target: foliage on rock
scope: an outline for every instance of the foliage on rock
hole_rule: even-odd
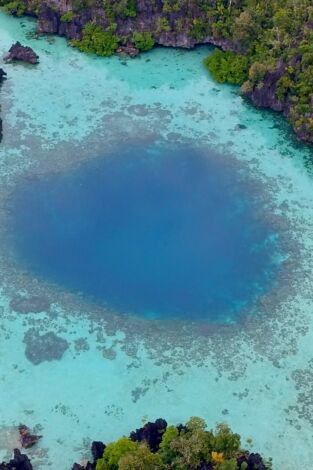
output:
[[[118,47],[118,40],[117,36],[108,31],[104,31],[100,26],[98,26],[94,23],[90,22],[85,25],[83,29],[83,36],[81,40],[72,41],[72,44],[77,47],[83,52],[94,53],[100,56],[110,56],[114,54]]]
[[[153,37],[151,33],[149,32],[134,32],[132,36],[132,42],[134,43],[135,47],[139,49],[141,51],[147,51],[153,48],[155,42]]]
[[[204,63],[208,69],[212,74],[215,80],[221,83],[225,83],[226,82],[237,85],[242,85],[248,78],[249,64],[249,60],[246,56],[237,54],[231,51],[224,52],[219,49],[215,49],[215,51],[205,59]]]
[[[219,424],[215,430],[208,430],[204,420],[197,417],[191,417],[185,425],[173,426],[167,426],[165,421],[158,420],[154,423],[148,423],[142,428],[132,433],[130,438],[124,437],[108,445],[104,450],[103,457],[96,461],[96,470],[243,470],[248,468],[252,470],[269,470],[271,466],[270,462],[265,463],[259,454],[250,454],[241,448],[240,436],[232,431],[227,424]],[[155,432],[160,432],[159,443],[156,447]],[[163,421],[165,427],[159,425]],[[146,436],[146,440],[142,440],[142,436]]]

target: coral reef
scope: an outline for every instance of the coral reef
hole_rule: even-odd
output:
[[[50,307],[50,303],[47,298],[42,296],[24,297],[20,296],[16,296],[11,300],[10,304],[10,308],[16,312],[21,314],[36,313],[45,312],[49,311]]]

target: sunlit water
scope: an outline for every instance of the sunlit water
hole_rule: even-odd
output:
[[[303,470],[311,470],[313,418],[312,394],[313,384],[312,302],[313,260],[313,191],[310,149],[293,141],[289,128],[280,117],[254,109],[240,97],[236,88],[216,84],[201,65],[210,48],[185,51],[160,48],[133,60],[87,56],[68,47],[62,38],[31,38],[35,23],[29,19],[16,19],[0,14],[0,56],[17,40],[32,46],[40,56],[39,66],[4,65],[9,77],[0,92],[5,135],[0,148],[0,265],[1,294],[0,357],[0,457],[5,457],[16,444],[11,427],[23,421],[30,426],[38,425],[44,437],[36,449],[30,451],[37,469],[70,469],[73,462],[87,456],[91,438],[108,441],[139,426],[142,418],[154,419],[161,416],[175,423],[197,414],[206,418],[210,426],[225,420],[244,438],[253,437],[252,449],[274,458],[274,470],[293,470],[300,458]],[[60,354],[58,341],[49,350],[39,339],[47,331],[68,342]],[[39,303],[22,304],[20,298],[40,297],[43,313],[30,312]]]

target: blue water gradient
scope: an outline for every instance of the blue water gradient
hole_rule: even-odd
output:
[[[204,153],[186,146],[167,147],[154,145],[149,147],[140,146],[121,149],[113,155],[97,158],[75,170],[19,184],[12,199],[13,210],[12,229],[14,248],[18,257],[32,271],[69,289],[82,292],[89,298],[125,313],[133,313],[151,318],[226,321],[234,320],[241,309],[270,287],[275,277],[277,238],[260,215],[260,203],[241,173],[223,157],[211,152]]]

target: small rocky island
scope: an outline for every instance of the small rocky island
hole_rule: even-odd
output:
[[[169,425],[162,417],[153,422],[147,422],[143,426],[130,433],[129,437],[123,437],[107,445],[100,441],[93,441],[90,450],[92,460],[85,463],[74,463],[71,470],[171,470],[175,461],[175,469],[180,470],[271,470],[271,461],[266,462],[258,453],[251,453],[246,450],[242,449],[240,436],[232,431],[226,424],[219,424],[214,431],[208,430],[204,420],[197,417],[191,417],[186,423],[177,426]],[[0,464],[0,470],[33,470],[32,464],[27,456],[21,453],[19,449],[14,449],[14,458],[9,462]],[[42,436],[32,436],[27,426],[20,426],[21,442],[25,433],[32,438],[33,446]]]
[[[28,63],[34,65],[39,63],[39,56],[34,52],[32,48],[27,46],[23,46],[20,42],[15,42],[17,43],[13,44],[4,58],[5,62],[9,63],[11,62],[18,61]]]

